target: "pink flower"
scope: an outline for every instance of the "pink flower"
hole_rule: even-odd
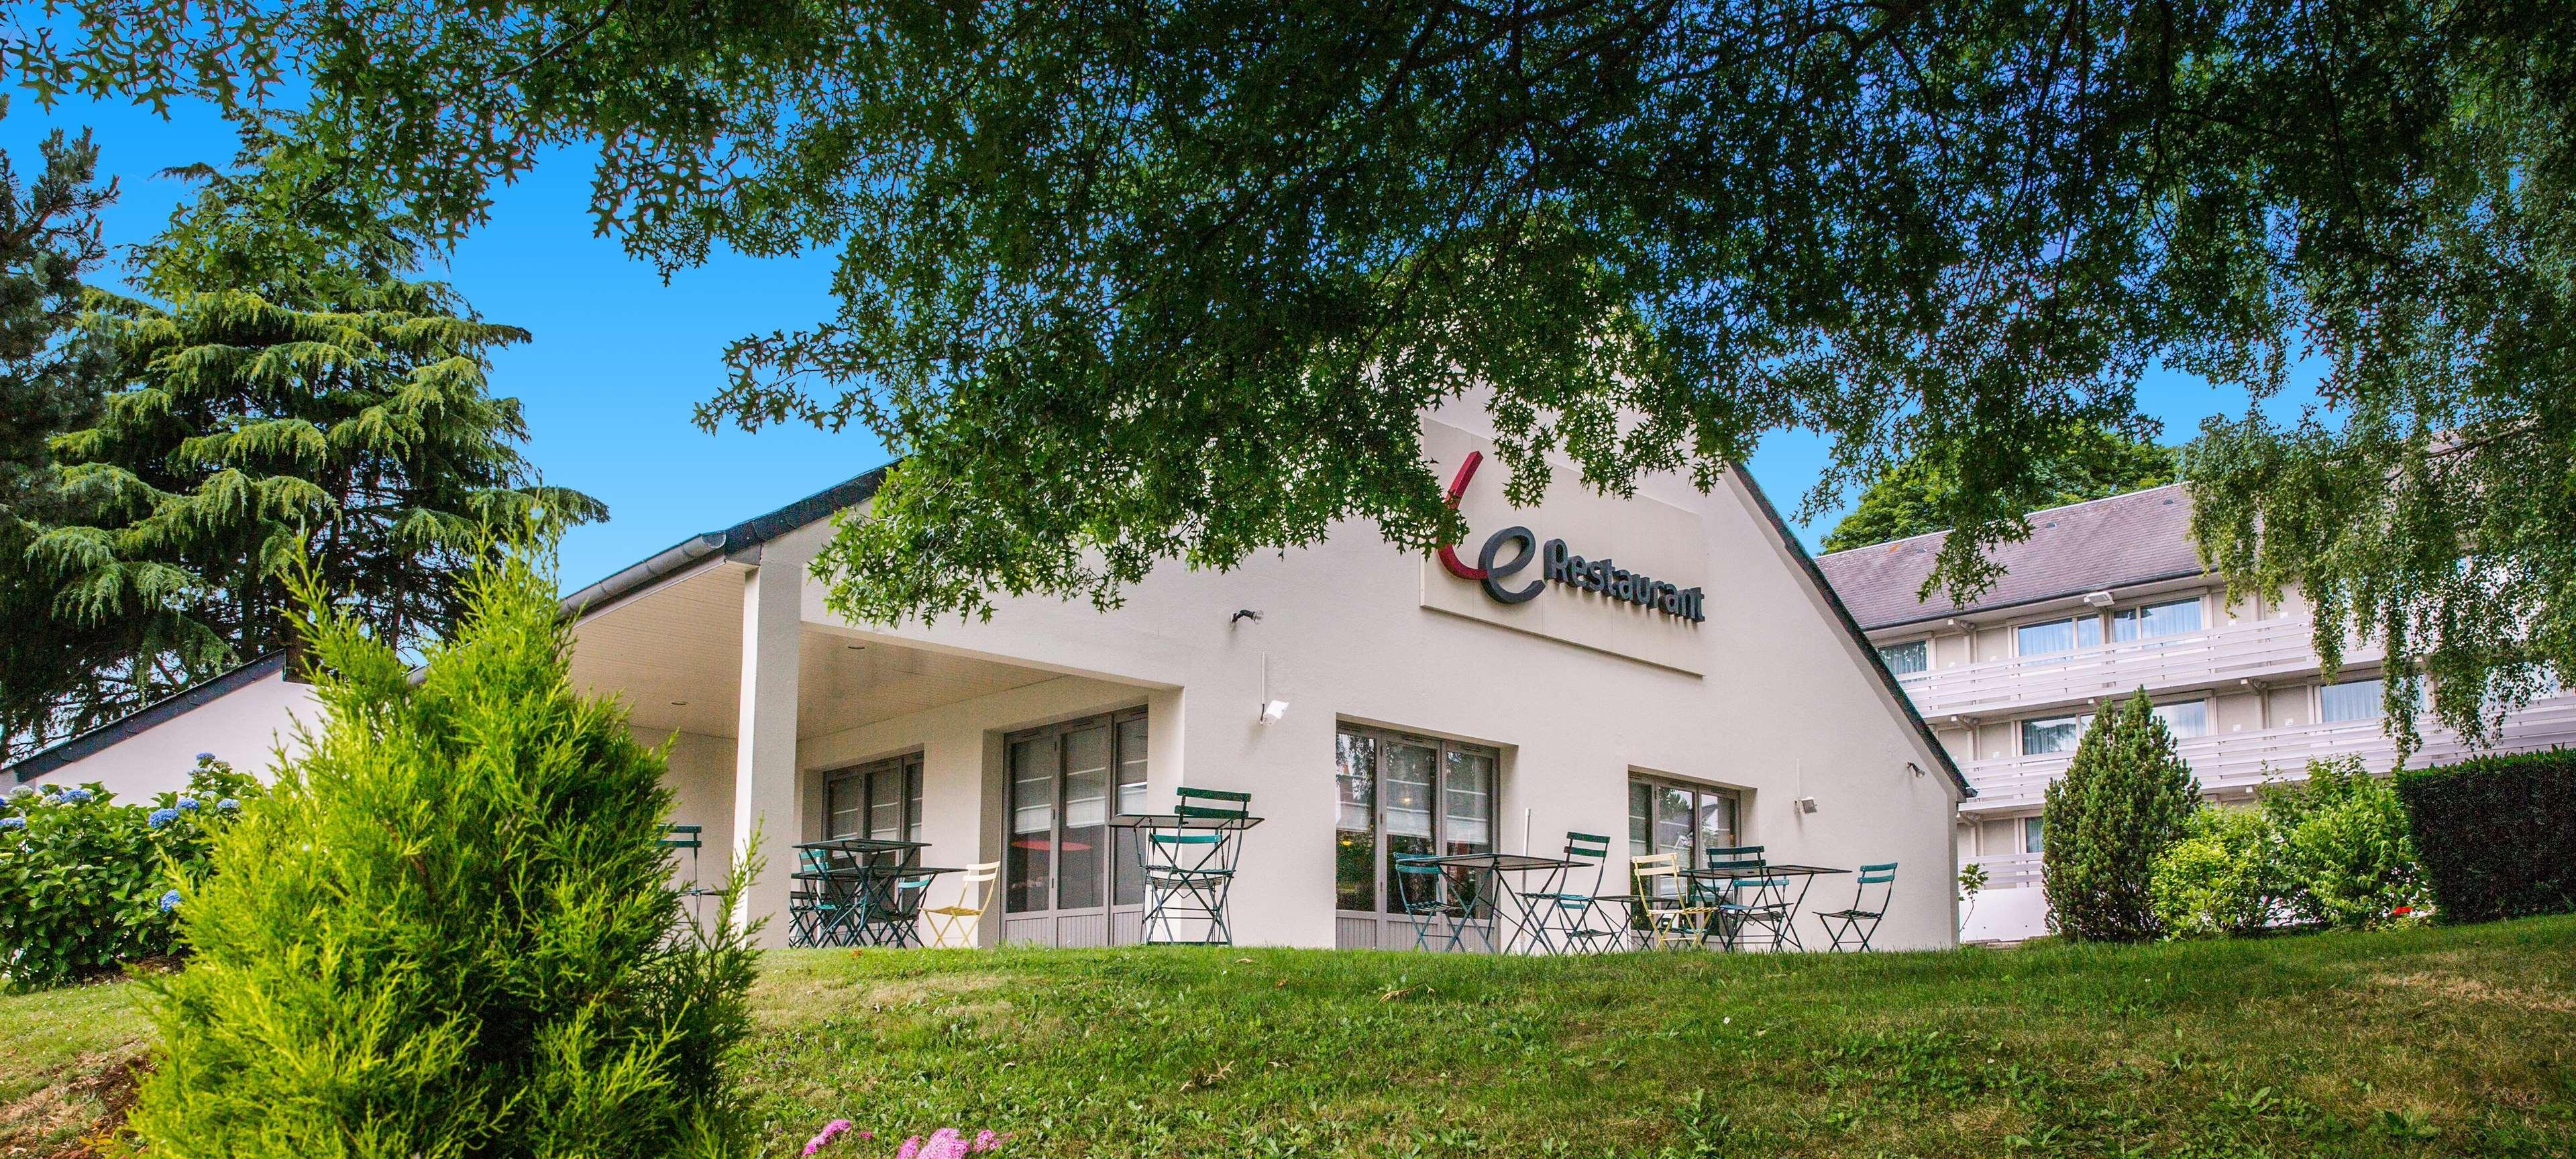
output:
[[[919,1159],[965,1159],[969,1152],[969,1143],[956,1128],[941,1128],[932,1135],[920,1154]]]
[[[841,1134],[850,1130],[853,1125],[848,1119],[835,1119],[826,1124],[818,1134],[810,1139],[802,1151],[802,1155],[810,1158]],[[873,1137],[868,1132],[861,1132],[862,1139]]]
[[[971,1149],[974,1154],[997,1150],[1003,1138],[990,1129],[979,1130]]]
[[[899,1149],[896,1159],[920,1159],[921,1154],[924,1143],[924,1139],[917,1134],[908,1138]]]

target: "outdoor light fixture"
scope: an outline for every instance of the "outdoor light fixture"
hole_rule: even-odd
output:
[[[1803,796],[1794,799],[1793,804],[1800,814],[1815,814],[1818,810],[1818,804],[1817,799],[1811,796]]]
[[[2098,591],[2086,594],[2081,598],[2085,604],[2091,607],[2099,608],[2111,605],[2114,601],[2113,595],[2108,591]]]
[[[1266,724],[1275,722],[1283,717],[1289,706],[1288,701],[1273,699],[1267,701],[1262,708],[1259,715],[1260,723]]]

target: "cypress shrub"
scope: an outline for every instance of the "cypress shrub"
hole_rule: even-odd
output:
[[[2174,739],[2142,689],[2126,701],[2102,708],[2080,740],[2066,775],[2046,788],[2044,809],[2046,838],[2042,859],[2050,929],[2073,940],[2136,941],[2156,937],[2163,929],[2154,905],[2153,880],[2157,860],[2183,836],[2199,790],[2188,766],[2177,755]]]
[[[2411,836],[2442,922],[2469,922],[2576,911],[2576,751],[2554,749],[2547,752],[2475,758],[2452,765],[2400,773],[2395,787],[2406,808]]]
[[[514,550],[479,563],[465,583],[466,611],[455,637],[428,650],[426,672],[415,684],[402,657],[346,616],[325,612],[309,575],[301,586],[323,713],[270,791],[215,843],[212,874],[181,900],[181,935],[194,956],[187,970],[148,983],[162,1048],[130,1122],[148,1152],[173,1156],[378,1156],[390,1159],[521,1156],[735,1156],[751,1150],[751,1124],[734,1076],[748,1028],[747,989],[756,965],[744,932],[721,918],[704,933],[689,921],[658,838],[673,799],[663,783],[664,753],[634,740],[621,705],[577,696],[566,679],[570,641],[548,572]],[[717,912],[729,915],[750,866],[745,855]]]

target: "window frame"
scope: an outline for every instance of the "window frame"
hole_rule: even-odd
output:
[[[1085,914],[1141,905],[1141,871],[1134,867],[1133,831],[1108,826],[1107,820],[1141,805],[1150,776],[1150,729],[1145,706],[1134,706],[1008,732],[1003,739],[1003,865],[1000,883],[1004,913],[1014,915]],[[1065,738],[1095,728],[1105,730],[1108,748],[1104,771],[1101,834],[1094,849],[1102,858],[1099,901],[1074,906],[1065,904],[1066,833],[1096,827],[1069,825],[1068,792],[1070,751]],[[1042,904],[1028,905],[1021,890],[1021,850],[1016,820],[1023,807],[1019,797],[1018,745],[1039,741],[1054,741],[1055,768],[1050,775],[1050,819],[1045,846],[1044,895]],[[1124,778],[1131,763],[1140,775],[1133,783]]]
[[[2383,674],[2342,680],[2333,683],[2318,685],[2316,695],[2316,719],[2320,726],[2386,719],[2386,678]],[[2329,717],[2329,691],[2353,687],[2365,684],[2376,686],[2376,693],[2367,700],[2369,713],[2359,716]]]
[[[1931,641],[1929,637],[1918,637],[1912,639],[1890,642],[1873,646],[1882,664],[1891,674],[1900,678],[1905,676],[1930,671],[1930,653]],[[1889,658],[1890,650],[1913,649],[1919,654],[1920,660],[1918,667],[1901,668]]]
[[[1338,918],[1401,917],[1405,914],[1392,882],[1390,843],[1396,836],[1388,825],[1387,767],[1393,750],[1400,746],[1431,750],[1431,779],[1428,800],[1431,822],[1430,845],[1436,850],[1478,843],[1457,839],[1450,830],[1453,756],[1478,757],[1488,762],[1489,778],[1485,788],[1485,853],[1498,849],[1503,773],[1501,746],[1425,735],[1344,721],[1336,724],[1334,786],[1335,797],[1333,905]],[[1370,892],[1375,908],[1349,907],[1350,884],[1344,871],[1352,852],[1345,837],[1362,831],[1344,827],[1342,810],[1346,805],[1342,766],[1345,738],[1365,738],[1372,743],[1368,789]]]
[[[2209,630],[2209,617],[2205,599],[2199,593],[2187,596],[2138,603],[2116,608],[2109,612],[2108,641],[2114,643],[2128,643],[2171,638],[2196,634]],[[2190,604],[2194,609],[2195,626],[2187,629],[2150,635],[2141,631],[2147,612]],[[2123,622],[2132,625],[2129,635],[2120,635]]]
[[[873,787],[881,776],[896,784],[897,840],[919,841],[924,754],[920,748],[901,753],[827,771],[822,776],[823,806],[821,819],[824,839],[874,838],[872,811],[876,803]],[[844,787],[855,783],[857,790],[856,829],[844,832],[837,827],[836,794]],[[906,856],[906,864],[918,864],[917,849]]]
[[[1701,867],[1702,841],[1708,834],[1704,813],[1709,800],[1722,798],[1730,804],[1727,846],[1746,845],[1745,833],[1747,818],[1744,806],[1746,791],[1740,788],[1639,771],[1630,770],[1626,792],[1628,830],[1627,847],[1630,858],[1670,851],[1683,852],[1682,869]],[[1654,806],[1663,792],[1684,792],[1692,794],[1687,850],[1667,850],[1658,839]],[[1640,841],[1638,804],[1642,789],[1646,804],[1644,836]]]
[[[2072,753],[2084,734],[2090,727],[2095,714],[2091,712],[2024,718],[2015,721],[2015,741],[2019,757],[2052,756]],[[2030,746],[2030,730],[2032,726],[2062,721],[2075,723],[2074,739],[2064,748],[2033,752]]]
[[[2012,624],[2013,653],[2016,658],[2031,658],[2069,655],[2102,646],[2105,634],[2102,615],[2098,612],[2089,611]],[[2037,652],[2028,651],[2024,646],[2024,633],[2032,629],[2055,626],[2060,624],[2068,625],[2072,643],[2068,648]],[[2087,624],[2093,639],[2085,639]]]

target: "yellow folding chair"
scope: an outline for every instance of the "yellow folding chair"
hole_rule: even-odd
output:
[[[1695,903],[1685,881],[1679,877],[1678,854],[1664,853],[1629,858],[1637,909],[1646,924],[1642,933],[1650,949],[1697,943],[1715,907]]]
[[[979,945],[980,926],[998,892],[994,885],[999,876],[1000,862],[985,862],[969,866],[964,873],[958,902],[948,906],[926,908],[920,911],[921,919],[931,928],[930,947],[950,947],[952,934],[956,937],[955,948],[974,948]]]

